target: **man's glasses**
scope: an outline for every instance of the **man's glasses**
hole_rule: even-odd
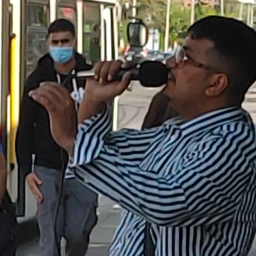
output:
[[[187,63],[189,63],[196,67],[201,68],[207,70],[211,70],[215,72],[217,72],[218,71],[214,68],[199,62],[188,56],[187,56],[185,48],[180,46],[177,46],[174,52],[174,54],[171,59],[170,62],[171,65],[177,65],[181,68]]]

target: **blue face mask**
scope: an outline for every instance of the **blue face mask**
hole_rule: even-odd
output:
[[[49,52],[54,61],[54,62],[61,63],[65,63],[69,61],[73,56],[73,47],[55,47],[51,46]]]

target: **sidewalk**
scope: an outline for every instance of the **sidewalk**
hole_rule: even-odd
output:
[[[118,224],[120,219],[120,215],[121,211],[120,208],[113,208],[102,212],[99,216],[99,220],[98,223],[91,236],[90,248],[86,256],[108,256],[108,249],[113,237],[116,228]]]

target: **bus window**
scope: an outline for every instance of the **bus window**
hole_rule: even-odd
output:
[[[88,63],[94,64],[101,59],[100,54],[101,54],[100,45],[100,3],[90,3],[86,2],[88,3],[84,3],[84,20],[83,49],[83,53]]]
[[[76,28],[77,26],[77,16],[76,9],[71,7],[58,7],[58,16],[56,17],[60,18],[64,18],[70,20],[75,26]]]
[[[27,76],[35,69],[38,59],[44,55],[47,51],[46,39],[48,22],[48,6],[46,5],[40,4],[28,3],[27,8],[28,8],[27,23],[27,43],[26,47],[27,53],[26,72]]]
[[[27,24],[30,28],[31,26],[33,27],[37,26],[42,27],[47,27],[48,21],[47,17],[48,17],[47,9],[47,5],[37,4],[32,3],[28,3],[28,24]]]

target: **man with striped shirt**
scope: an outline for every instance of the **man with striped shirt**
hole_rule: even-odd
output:
[[[157,128],[138,130],[125,129],[115,132],[110,132],[111,116],[107,106],[101,114],[96,114],[98,104],[120,94],[128,87],[130,80],[129,73],[125,74],[121,82],[111,82],[112,77],[122,64],[120,61],[98,63],[95,68],[96,77],[87,82],[85,95],[78,114],[79,128],[73,118],[75,111],[72,106],[70,96],[62,87],[47,83],[29,94],[31,97],[45,107],[49,112],[52,134],[55,141],[70,153],[70,167],[80,181],[95,191],[115,200],[125,211],[110,248],[109,256],[143,256],[146,221],[151,223],[150,234],[154,245],[153,254],[159,256],[247,256],[254,240],[256,228],[256,158],[255,129],[250,116],[241,106],[245,94],[250,86],[256,79],[256,32],[238,20],[215,16],[210,16],[197,22],[189,28],[184,44],[167,63],[171,69],[168,81],[163,91],[170,99],[172,106],[179,114],[179,118],[167,120],[163,125]]]

